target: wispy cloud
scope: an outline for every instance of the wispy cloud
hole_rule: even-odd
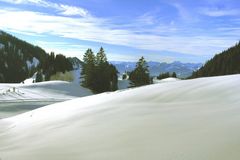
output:
[[[91,14],[87,9],[75,6],[71,6],[63,4],[50,2],[45,0],[0,0],[5,2],[22,5],[33,5],[53,9],[54,14],[32,11],[28,11],[20,9],[0,7],[0,20],[1,18],[0,28],[4,30],[29,35],[50,35],[62,38],[71,38],[77,40],[81,40],[89,42],[98,42],[102,44],[107,44],[134,48],[144,50],[148,50],[149,52],[170,51],[174,52],[198,55],[210,55],[219,52],[235,43],[238,39],[229,32],[236,33],[236,30],[228,30],[228,36],[222,36],[211,34],[202,34],[187,23],[187,25],[179,27],[176,21],[172,20],[167,23],[162,23],[157,14],[151,12],[147,12],[138,17],[127,24],[116,24],[115,20],[98,17]],[[53,50],[57,52],[63,51],[70,54],[79,54],[80,51],[82,54],[87,47],[76,45],[75,46],[69,45],[68,49],[52,44],[48,46],[45,44],[47,51]],[[186,8],[179,4],[174,3],[172,6],[176,9],[183,20],[189,22],[189,21],[193,22],[195,20]],[[112,55],[112,57],[124,57],[117,53]],[[133,59],[134,56],[129,56],[127,57]],[[189,32],[192,34],[185,34]]]
[[[239,9],[228,9],[212,8],[208,8],[204,7],[206,8],[200,8],[199,11],[201,14],[208,16],[215,17],[230,16],[235,16],[240,15],[240,13]]]
[[[155,15],[155,13],[154,15],[152,11],[150,12],[144,13],[144,14],[136,18],[136,22],[139,24],[146,25],[153,25],[157,23],[157,19]]]
[[[160,51],[166,50],[175,52],[197,54],[195,55],[209,54],[214,51],[215,52],[217,47],[220,51],[223,47],[227,47],[235,42],[235,40],[228,38],[230,39],[216,37],[192,36],[193,37],[172,35],[173,36],[160,36],[152,34],[136,34],[136,31],[124,29],[113,29],[110,22],[100,18],[92,17],[72,18],[74,17],[65,17],[50,15],[37,12],[25,11],[18,10],[0,9],[0,18],[1,20],[0,27],[5,30],[15,31],[19,31],[23,33],[27,33],[48,34],[68,38],[98,42],[109,44],[127,46],[135,48],[142,49]],[[212,46],[214,47],[207,47]]]
[[[60,13],[58,14],[69,16],[78,15],[83,17],[88,16],[89,16],[89,12],[85,9],[78,7],[72,6],[56,3],[51,2],[43,0],[0,0],[0,1],[15,4],[21,4],[30,5],[34,5],[42,7],[50,8],[54,9]]]
[[[89,16],[89,12],[86,10],[82,8],[71,6],[61,4],[59,8],[61,9],[59,10],[62,10],[61,14],[64,15],[70,16],[75,15],[79,15],[83,17],[87,16],[88,14]]]

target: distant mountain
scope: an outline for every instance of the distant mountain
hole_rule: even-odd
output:
[[[221,53],[214,56],[211,60],[207,61],[205,65],[203,66],[198,70],[194,72],[190,78],[206,77],[213,76],[227,75],[234,74],[240,74],[240,42],[234,46],[226,50]]]
[[[78,69],[82,67],[83,63],[83,62],[76,57],[68,57],[70,58],[66,58],[69,60],[73,67],[73,69]]]
[[[172,63],[168,63],[162,62],[164,63],[150,61],[148,64],[151,76],[157,76],[162,73],[169,72],[176,72],[178,77],[180,78],[184,78],[188,77],[193,74],[191,73],[193,72],[200,68],[203,65],[200,63],[182,63],[177,61]],[[136,62],[128,62],[112,61],[111,63],[116,66],[116,67],[121,75],[123,73],[126,71],[131,71],[135,68]]]
[[[58,71],[72,70],[72,66],[70,62],[66,58],[66,57],[60,54],[56,55],[53,53],[49,54],[45,52],[42,48],[33,45],[17,38],[5,32],[0,31],[0,82],[9,83],[17,83],[22,81],[30,77],[37,71],[41,70],[46,76],[46,78],[50,77],[53,74]]]

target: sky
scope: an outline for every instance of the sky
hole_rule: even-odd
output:
[[[19,38],[41,47],[48,52],[52,51],[63,54],[67,56],[77,57],[81,59],[84,53],[88,48],[92,48],[96,54],[101,46],[105,49],[107,56],[110,61],[135,61],[143,55],[148,61],[167,62],[179,61],[186,62],[203,63],[216,54],[234,45],[239,41],[240,29],[240,2],[237,0],[200,0],[202,1],[191,0],[91,0],[0,0],[0,29],[14,35]]]

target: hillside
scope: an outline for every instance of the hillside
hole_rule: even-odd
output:
[[[19,39],[5,32],[0,31],[0,83],[18,83],[30,77],[37,71],[41,70],[46,77],[46,80],[48,80],[50,76],[56,72],[61,71],[67,71],[72,70],[73,66],[67,59],[66,57],[60,54],[55,55],[54,53],[48,54],[41,48]]]
[[[46,105],[68,100],[85,96],[92,95],[93,93],[89,90],[80,86],[77,84],[61,81],[52,81],[50,82],[45,82],[29,84],[5,84],[1,83],[0,86],[0,119],[2,118],[11,116],[38,108]]]
[[[20,115],[0,121],[0,157],[4,160],[40,160],[44,159],[59,160],[64,160],[68,159],[75,160],[131,160],[135,159],[140,160],[159,159],[170,160],[214,160],[239,159],[240,155],[240,139],[239,135],[240,113],[240,75],[203,78],[151,85],[143,87],[110,93],[106,93],[72,100],[61,103],[51,105]]]
[[[73,69],[76,69],[74,70],[81,68],[83,64],[83,62],[76,57],[70,57],[68,58],[67,58],[71,63],[73,67]]]
[[[214,56],[211,60],[207,61],[205,65],[195,72],[194,72],[190,78],[204,77],[215,76],[226,75],[235,74],[239,74],[240,72],[240,42],[234,46],[226,50],[221,53]]]

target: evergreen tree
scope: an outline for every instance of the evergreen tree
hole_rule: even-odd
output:
[[[0,83],[3,83],[5,80],[4,76],[2,76],[4,75],[0,73]]]
[[[104,49],[101,47],[99,51],[96,56],[96,69],[95,76],[96,82],[94,87],[96,91],[100,93],[102,92],[109,91],[110,89],[110,74],[109,63],[108,63],[106,55]]]
[[[43,75],[41,71],[38,71],[36,75],[36,79],[35,82],[42,82],[43,80]]]
[[[107,59],[104,49],[103,50],[102,46],[97,54],[96,59],[96,64],[99,65],[99,66],[104,64],[107,63]]]
[[[19,39],[4,32],[1,32],[0,37],[0,66],[1,82],[8,83],[17,83],[21,82],[34,74],[37,70],[42,69],[42,73],[47,76],[45,76],[46,80],[49,80],[50,76],[54,74],[58,71],[64,72],[67,71],[72,70],[72,66],[65,56],[59,55],[58,57],[52,52],[50,55],[44,51],[44,50],[37,46],[35,46]],[[38,60],[39,64],[35,66],[36,65],[26,65],[33,62],[33,58]]]
[[[118,75],[117,77],[118,71],[114,65],[109,65],[109,70],[110,74],[109,72],[110,80],[110,91],[114,91],[118,90]]]
[[[172,75],[173,78],[177,78],[177,76],[175,72],[173,72]]]
[[[94,54],[91,49],[88,49],[84,55],[83,60],[83,65],[81,74],[83,79],[82,84],[84,86],[91,89],[92,90],[97,93],[116,90],[118,89],[118,83],[117,74],[118,72],[115,66],[109,64],[107,60],[107,58],[103,48],[101,47],[99,51],[96,56]]]
[[[177,78],[177,76],[175,72],[174,72],[171,74],[168,72],[160,74],[158,74],[160,75],[156,78],[160,80],[163,79],[171,77],[176,78]]]
[[[205,77],[213,76],[226,75],[235,74],[239,74],[240,72],[240,64],[239,66],[240,58],[240,42],[234,46],[226,50],[221,53],[216,55],[210,60],[206,62],[204,66],[203,66],[198,70],[194,72],[193,73],[191,77],[188,78],[192,78]]]
[[[83,59],[83,63],[84,61],[81,74],[83,75],[83,78],[82,85],[85,87],[92,89],[94,88],[95,80],[96,64],[95,56],[92,50],[90,49],[88,49],[85,53]]]
[[[125,80],[127,79],[127,74],[125,72],[122,76],[122,79]]]
[[[150,77],[148,68],[147,63],[144,58],[145,57],[141,57],[138,62],[137,61],[136,68],[131,72],[130,73],[129,78],[131,82],[131,85],[134,86],[140,86],[150,84]]]

